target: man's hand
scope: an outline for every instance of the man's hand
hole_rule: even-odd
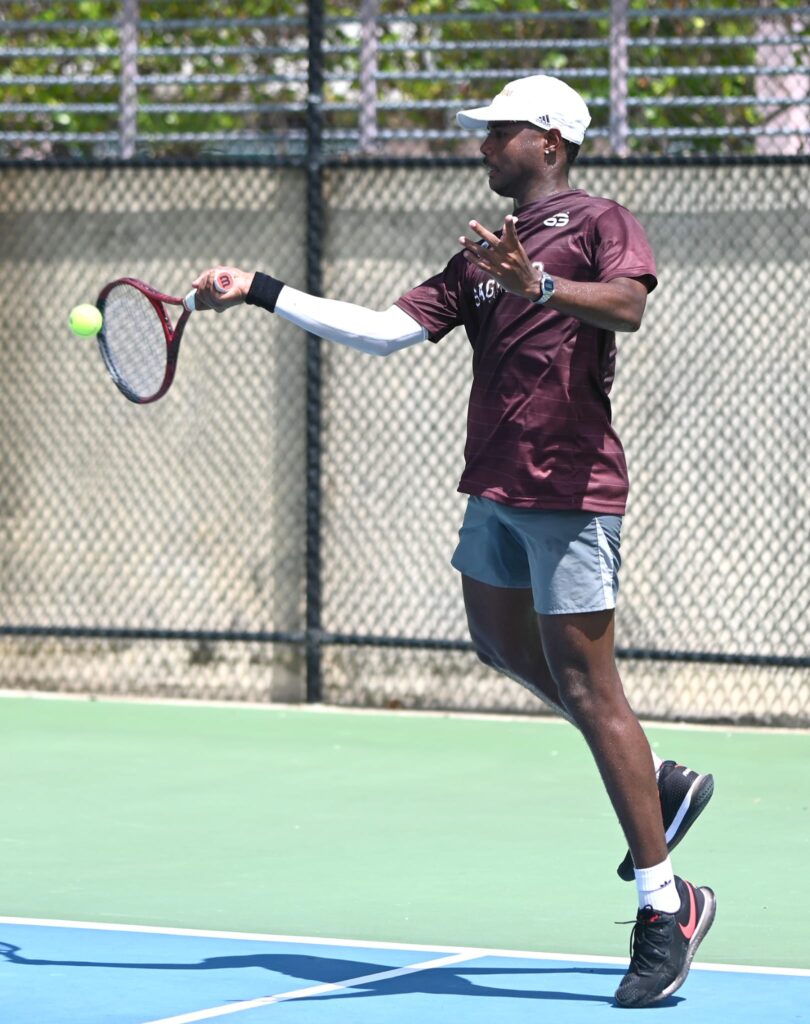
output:
[[[532,302],[540,296],[539,281],[542,274],[542,265],[531,263],[516,233],[517,216],[509,215],[505,218],[502,236],[499,238],[474,220],[469,225],[484,241],[474,241],[463,235],[459,240],[463,247],[466,260],[496,280],[504,290],[522,296]]]
[[[197,310],[203,310],[212,309],[218,312],[222,312],[229,307],[243,303],[252,283],[254,274],[233,267],[223,266],[218,266],[201,273],[192,283],[197,292],[195,303]],[[216,283],[216,278],[222,275],[229,275],[232,285],[222,292]]]

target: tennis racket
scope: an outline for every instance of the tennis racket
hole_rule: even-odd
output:
[[[190,315],[195,309],[196,290],[192,290],[183,298],[168,295],[135,278],[125,277],[111,282],[102,289],[96,304],[104,319],[97,340],[103,361],[113,381],[126,398],[137,404],[147,404],[158,400],[167,393],[174,379],[182,336]],[[220,291],[225,291],[233,284],[229,274],[217,275],[214,286]],[[169,307],[179,307],[182,311],[173,325]]]

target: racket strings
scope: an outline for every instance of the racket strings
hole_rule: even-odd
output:
[[[167,344],[163,326],[153,305],[137,288],[125,284],[112,288],[105,303],[102,353],[112,375],[124,388],[139,398],[147,398],[157,393],[164,381],[167,363]]]

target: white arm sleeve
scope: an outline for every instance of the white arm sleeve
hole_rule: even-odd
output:
[[[385,355],[427,340],[427,330],[396,305],[381,312],[345,302],[313,296],[285,285],[278,295],[274,312],[312,334],[351,347],[368,354]]]

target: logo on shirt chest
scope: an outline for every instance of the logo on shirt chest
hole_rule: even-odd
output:
[[[550,227],[561,227],[566,226],[569,222],[570,217],[569,212],[565,211],[566,212],[561,212],[551,216],[543,221],[543,225]]]

